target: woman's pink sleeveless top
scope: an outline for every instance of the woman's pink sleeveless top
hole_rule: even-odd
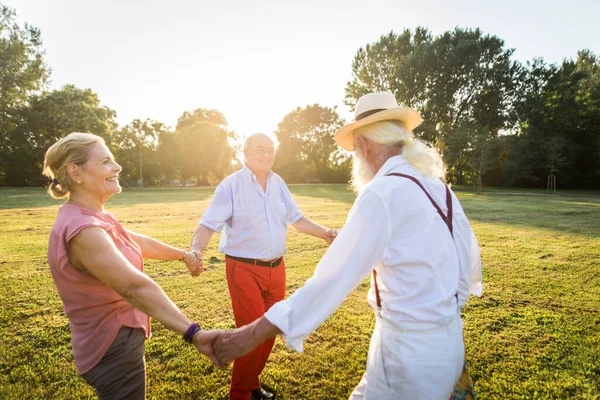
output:
[[[79,374],[84,374],[94,367],[102,358],[114,340],[121,325],[137,328],[143,328],[148,339],[150,335],[150,323],[147,314],[135,309],[111,288],[93,276],[79,271],[70,264],[67,251],[70,240],[86,227],[99,227],[105,230],[112,238],[116,246],[135,268],[144,271],[141,250],[111,213],[98,212],[68,202],[59,208],[57,217],[51,231],[48,249],[48,261],[54,281],[64,306],[64,310],[68,318],[72,337],[73,355]]]

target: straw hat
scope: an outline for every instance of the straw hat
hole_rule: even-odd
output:
[[[335,135],[335,140],[337,144],[346,150],[350,151],[354,151],[354,142],[353,131],[361,127],[377,122],[387,120],[396,120],[402,122],[406,130],[411,131],[422,123],[422,119],[420,115],[416,110],[406,107],[399,107],[395,97],[390,93],[379,92],[367,94],[359,98],[355,110],[355,121],[346,125],[338,130]]]

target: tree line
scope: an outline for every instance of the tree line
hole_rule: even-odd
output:
[[[419,109],[425,121],[414,133],[440,150],[448,167],[448,181],[460,184],[535,187],[546,187],[549,176],[555,176],[559,186],[573,188],[600,188],[600,61],[590,50],[579,50],[576,60],[566,59],[559,65],[547,64],[541,58],[522,64],[512,58],[514,50],[506,48],[502,39],[482,33],[479,29],[455,29],[434,37],[426,28],[418,27],[415,31],[405,30],[400,34],[391,33],[357,51],[352,65],[353,79],[347,84],[345,103],[351,106],[363,94],[372,91],[392,91],[401,103]]]
[[[352,79],[346,84],[344,103],[352,109],[360,96],[373,91],[388,91],[394,94],[400,104],[416,108],[424,118],[424,124],[415,130],[415,135],[439,149],[448,167],[447,180],[455,184],[532,187],[545,188],[551,175],[562,188],[600,188],[600,60],[590,50],[580,50],[575,59],[566,59],[558,65],[535,59],[523,64],[513,58],[513,49],[506,48],[503,40],[475,29],[458,28],[436,36],[422,26],[413,31],[391,32],[358,50],[352,62]],[[240,166],[238,134],[230,129],[224,114],[214,109],[198,109],[183,112],[174,128],[153,120],[135,120],[124,126],[117,125],[115,111],[102,105],[94,91],[69,85],[57,90],[48,91],[49,67],[45,64],[41,33],[35,26],[16,24],[14,10],[0,4],[0,186],[39,186],[47,183],[40,174],[44,153],[55,141],[72,131],[92,132],[103,137],[123,167],[122,178],[136,185],[141,175],[144,181],[153,185],[181,184],[188,180],[198,185],[214,184]],[[347,182],[351,167],[350,156],[335,145],[334,132],[345,123],[335,108],[313,104],[294,109],[282,118],[275,132],[279,143],[274,169],[288,182]]]

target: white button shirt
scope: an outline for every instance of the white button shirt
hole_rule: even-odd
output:
[[[220,232],[224,226],[226,231],[221,237],[219,250],[227,255],[265,260],[277,259],[286,253],[286,241],[287,225],[292,224],[301,219],[302,215],[286,184],[279,175],[269,171],[267,178],[266,193],[258,182],[255,175],[245,164],[242,169],[226,177],[216,188],[214,198],[200,220],[200,224],[215,232]]]
[[[456,316],[457,306],[465,304],[470,293],[481,295],[481,265],[478,245],[470,225],[458,200],[452,192],[454,238],[450,235],[449,229],[421,189],[413,182],[405,178],[384,175],[395,172],[411,175],[418,179],[443,211],[447,214],[445,186],[439,179],[427,179],[401,156],[394,156],[386,161],[374,178],[357,198],[342,229],[317,266],[313,276],[289,298],[275,304],[264,316],[282,331],[289,347],[301,352],[303,340],[337,309],[351,291],[355,289],[373,269],[377,270],[382,307],[379,315],[388,323],[400,330],[427,330],[448,324]],[[377,306],[372,276],[367,300],[376,310]]]

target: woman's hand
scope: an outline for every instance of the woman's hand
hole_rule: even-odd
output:
[[[221,332],[215,339],[212,345],[213,354],[217,361],[214,363],[223,368],[228,365],[234,360],[248,353],[265,341],[276,336],[281,332],[278,327],[272,324],[263,316],[252,323],[233,330]]]
[[[324,234],[323,239],[329,244],[331,244],[335,239],[339,231],[335,229],[327,229]]]
[[[222,364],[216,356],[214,349],[214,344],[215,340],[224,332],[220,330],[210,330],[206,331],[202,330],[195,334],[192,340],[193,344],[199,352],[205,355],[212,360],[215,365],[220,368],[224,368],[228,364]]]
[[[198,277],[204,270],[202,262],[202,252],[198,250],[191,250],[190,252],[184,251],[184,255],[181,261],[185,263],[192,277]]]

